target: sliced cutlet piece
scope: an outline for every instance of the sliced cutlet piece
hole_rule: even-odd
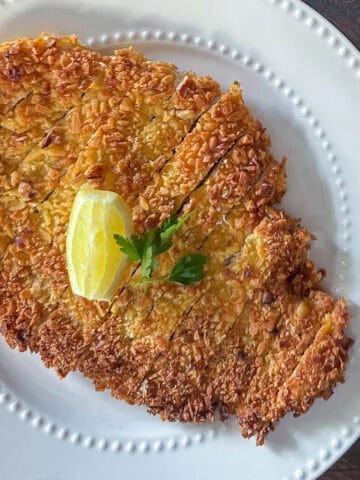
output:
[[[313,342],[319,329],[333,311],[336,302],[332,297],[318,290],[310,290],[309,295],[300,297],[285,291],[276,295],[267,290],[258,292],[259,298],[272,296],[272,302],[263,306],[257,298],[251,306],[251,329],[245,330],[243,344],[244,362],[238,361],[236,367],[244,369],[244,376],[247,380],[245,388],[235,390],[236,378],[230,376],[230,371],[224,370],[224,378],[228,379],[230,387],[227,391],[227,395],[218,396],[219,403],[225,406],[226,410],[237,415],[243,436],[248,437],[256,435],[258,444],[262,444],[266,435],[273,427],[274,421],[285,413],[279,408],[278,393],[291,375],[306,350]],[[315,288],[320,276],[314,271],[313,283]],[[267,322],[270,314],[274,321],[273,326]],[[233,338],[240,333],[234,330]],[[222,368],[227,363],[223,361]],[[223,384],[222,391],[226,392]]]
[[[181,75],[181,79],[172,95],[165,104],[157,102],[153,105],[153,120],[147,124],[139,135],[136,146],[140,154],[151,160],[148,166],[149,167],[147,183],[152,176],[154,172],[158,172],[169,159],[173,152],[169,149],[172,144],[173,149],[180,144],[183,139],[193,126],[198,117],[207,110],[215,99],[220,96],[220,89],[218,83],[209,77],[200,77],[190,72]]]
[[[316,398],[322,396],[325,400],[330,397],[336,384],[344,382],[344,370],[349,358],[348,351],[355,341],[346,336],[344,332],[349,323],[349,313],[346,301],[341,299],[335,302],[333,310],[323,318],[322,324],[310,346],[305,350],[296,367],[284,384],[280,387],[275,408],[269,411],[270,421],[276,421],[287,412],[291,411],[298,415],[305,413],[311,406]]]
[[[247,437],[257,434],[257,444],[261,445],[269,431],[273,429],[275,423],[287,413],[292,412],[297,416],[306,412],[318,397],[327,399],[332,395],[335,384],[344,382],[344,370],[349,358],[348,351],[354,342],[343,333],[349,322],[349,313],[344,299],[336,300],[322,292],[316,290],[310,292],[307,303],[303,303],[304,299],[297,300],[297,308],[312,309],[299,313],[304,317],[295,323],[293,318],[289,318],[289,326],[284,320],[283,331],[288,333],[283,338],[283,344],[276,353],[267,357],[268,370],[272,373],[272,378],[268,379],[268,372],[264,375],[256,372],[258,387],[262,388],[261,380],[264,376],[264,387],[270,394],[265,402],[261,402],[263,396],[262,391],[258,389],[252,399],[247,398],[239,405],[237,412],[243,435]],[[270,386],[270,380],[274,380],[275,386]],[[279,361],[279,366],[273,363]],[[305,327],[302,332],[304,319]]]
[[[111,316],[105,319],[95,336],[89,351],[82,361],[80,369],[93,380],[98,389],[111,388],[114,395],[129,401],[134,401],[138,387],[154,359],[162,352],[168,348],[169,341],[178,325],[215,281],[218,270],[222,270],[224,256],[226,256],[221,249],[213,248],[212,238],[216,236],[216,231],[224,228],[224,224],[215,226],[212,232],[201,236],[199,231],[197,241],[183,248],[188,233],[179,231],[174,240],[174,247],[159,258],[160,262],[168,263],[168,257],[173,257],[172,250],[177,248],[179,255],[187,253],[188,249],[201,247],[202,252],[210,255],[205,281],[193,287],[185,287],[173,284],[158,285],[149,289],[149,293],[145,294],[139,289],[127,286],[113,307]],[[252,207],[260,197],[264,203],[273,201],[276,189],[268,190],[266,195],[260,194],[263,178],[249,194],[240,201],[239,195],[234,196],[235,203],[241,202],[237,209],[239,214],[242,207],[243,220],[248,219],[248,227],[253,228],[256,223],[256,215],[246,212],[245,203]],[[278,176],[282,176],[282,167],[274,161],[265,182],[273,182],[274,188]],[[227,197],[226,205],[231,201]],[[220,169],[220,165],[213,173]],[[223,237],[225,243],[227,236]]]
[[[18,167],[24,157],[44,136],[47,131],[70,109],[79,103],[83,94],[98,77],[104,67],[107,60],[95,52],[89,50],[78,43],[76,37],[63,37],[59,38],[43,35],[36,40],[24,39],[17,41],[11,46],[7,46],[4,53],[0,56],[0,76],[10,69],[18,69],[20,77],[16,80],[8,81],[9,92],[20,83],[24,89],[31,88],[31,93],[16,101],[15,105],[0,115],[0,150],[1,180],[0,187],[5,190],[12,187],[12,183],[15,179]],[[24,84],[20,72],[23,72],[25,79]]]
[[[27,255],[23,253],[24,240],[19,231],[28,236],[32,232],[25,227],[21,230],[24,221],[32,211],[36,211],[39,202],[52,189],[65,166],[62,162],[63,152],[59,152],[62,134],[67,135],[67,128],[54,130],[44,138],[42,143],[27,155],[26,153],[42,135],[38,135],[45,113],[39,111],[34,101],[29,105],[26,98],[15,106],[15,110],[20,109],[22,104],[27,105],[25,115],[16,114],[17,118],[23,118],[23,126],[28,122],[29,129],[24,134],[4,128],[0,129],[0,187],[3,192],[1,196],[0,223],[1,290],[1,316],[15,320],[30,313],[28,317],[31,320],[36,317],[32,312],[41,310],[31,300],[30,289],[39,287],[43,299],[48,297],[47,290],[41,283],[41,279],[31,277]],[[52,47],[49,46],[48,38],[42,37],[31,49],[39,58],[27,58],[33,65],[29,67],[30,83],[33,91],[47,92],[49,103],[64,111],[76,104],[75,110],[80,111],[79,102],[83,92],[98,75],[103,66],[102,57],[80,46],[74,38],[51,39]],[[51,165],[43,165],[43,157],[39,153],[53,142],[58,161]],[[22,65],[24,51],[10,47],[10,53],[5,56],[20,68],[26,70]],[[24,297],[22,306],[17,311],[16,306],[20,291]],[[3,113],[2,120],[10,118],[12,112]],[[38,127],[31,129],[32,116],[34,123],[38,122]],[[29,160],[36,158],[40,161],[42,167],[34,161]],[[38,235],[46,235],[42,229]],[[27,46],[31,45],[31,41],[26,40]],[[71,118],[75,118],[73,108]],[[37,48],[42,49],[40,55]]]
[[[113,108],[106,121],[92,138],[88,146],[79,155],[76,163],[61,180],[60,185],[48,199],[37,207],[38,213],[30,216],[30,222],[26,223],[24,229],[33,231],[31,238],[25,233],[25,240],[30,240],[25,248],[31,259],[31,266],[35,276],[48,286],[48,290],[54,298],[64,295],[59,306],[59,318],[66,316],[74,318],[73,325],[77,325],[77,317],[84,320],[84,310],[94,312],[86,316],[90,327],[93,319],[101,317],[105,305],[90,302],[75,296],[69,291],[64,292],[68,285],[68,281],[64,258],[65,236],[68,218],[74,196],[80,187],[101,188],[119,191],[126,198],[121,179],[127,176],[128,182],[132,182],[135,167],[141,171],[141,162],[148,169],[146,162],[154,162],[159,157],[156,148],[152,153],[148,152],[148,157],[140,156],[138,148],[134,149],[134,143],[154,116],[154,105],[159,116],[162,102],[164,109],[170,108],[170,114],[175,117],[177,112],[192,111],[192,123],[189,116],[184,120],[181,114],[177,119],[178,130],[182,131],[191,129],[192,124],[203,111],[207,109],[219,92],[217,83],[210,79],[191,75],[191,81],[193,88],[180,98],[175,89],[176,71],[174,65],[157,62],[147,62],[146,70],[134,86],[127,89],[127,95],[117,108]],[[170,154],[175,147],[179,137],[175,135],[171,142],[167,130],[159,128],[157,147],[162,143],[163,151]],[[114,142],[114,132],[119,129],[126,142]],[[35,233],[42,229],[48,238],[46,242]],[[154,85],[154,80],[159,77],[167,80]],[[196,107],[192,95],[202,99]],[[129,98],[135,106],[132,111],[128,107]],[[141,190],[141,185],[135,183],[132,192],[136,189]],[[127,162],[132,157],[134,162],[128,166]],[[175,118],[169,128],[174,128]],[[176,95],[176,100],[170,101]]]
[[[237,87],[233,87],[229,93],[223,94],[219,101],[201,116],[192,132],[188,134],[167,163],[166,167],[171,166],[169,176],[173,176],[175,171],[181,170],[181,165],[195,156],[197,165],[196,174],[191,176],[180,192],[173,191],[182,198],[189,195],[198,182],[202,182],[213,166],[220,158],[224,151],[230,149],[232,145],[241,134],[242,122],[246,108],[243,103],[242,97]],[[78,332],[75,328],[83,330],[84,342],[88,342],[87,338],[91,338],[94,328],[94,324],[87,323],[87,319],[76,315],[76,309],[72,307],[74,318],[69,315],[68,324],[64,320],[60,322],[47,322],[39,332],[41,336],[41,346],[45,362],[48,349],[55,350],[57,335],[52,335],[53,344],[46,345],[43,338],[47,341],[49,337],[48,333],[51,328],[63,328],[64,333],[79,336]],[[217,149],[215,145],[211,154],[201,148],[200,142],[212,133],[222,147]],[[144,198],[130,192],[127,198],[125,189],[125,199],[131,207],[134,201],[138,207]],[[134,268],[130,263],[124,274],[124,281],[129,278]],[[69,348],[69,362],[74,366],[78,360],[72,353]],[[189,152],[189,148],[184,148],[184,144],[192,147],[195,141],[197,145],[196,151]],[[231,118],[227,120],[226,114],[223,110],[228,111],[226,104],[231,112]],[[49,361],[60,361],[60,356],[52,356]],[[126,169],[130,183],[131,170]],[[92,302],[93,308],[98,308],[98,303]],[[116,177],[115,181],[123,176],[119,173]],[[234,120],[236,110],[240,114]],[[107,188],[105,183],[101,183],[102,188]],[[69,337],[69,344],[75,343]],[[151,183],[159,181],[154,178]],[[162,171],[160,175],[164,174],[165,166]],[[143,225],[142,230],[149,228]],[[102,324],[101,316],[98,323]],[[144,216],[144,223],[148,217]],[[107,177],[111,180],[111,174]],[[134,188],[140,187],[134,184]],[[67,299],[65,303],[70,303]],[[211,132],[209,122],[211,125]]]
[[[141,392],[144,403],[150,407],[153,413],[158,413],[165,419],[187,421],[199,421],[212,420],[220,401],[213,389],[213,381],[225,382],[231,380],[231,376],[212,377],[212,362],[216,365],[221,364],[223,358],[221,353],[224,349],[224,356],[229,355],[234,350],[221,346],[227,343],[237,319],[242,317],[244,330],[236,332],[241,344],[246,337],[246,326],[252,317],[250,313],[253,300],[259,289],[281,277],[287,278],[298,268],[306,257],[310,235],[289,218],[279,220],[265,217],[246,239],[243,248],[239,245],[236,253],[226,259],[226,267],[219,265],[217,275],[214,279],[212,286],[194,307],[173,337],[170,349],[160,356],[153,366],[143,385]],[[228,230],[236,246],[238,236],[246,235],[246,228],[242,227],[236,233],[235,220],[246,216],[235,215],[230,222],[234,227]],[[237,382],[238,391],[246,387],[246,376],[242,381]],[[246,355],[246,347],[240,346],[237,352]],[[233,393],[230,388],[225,388],[225,394]],[[277,248],[281,243],[282,249]],[[256,314],[253,319],[257,321]]]

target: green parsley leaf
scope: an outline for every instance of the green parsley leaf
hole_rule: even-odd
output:
[[[146,238],[141,237],[137,235],[133,234],[130,238],[138,253],[140,257],[139,259],[140,261],[144,253],[146,246],[145,244]]]
[[[233,84],[238,85],[241,83],[237,80],[235,80],[234,79]]]
[[[167,279],[169,281],[186,285],[192,285],[196,283],[204,278],[204,267],[208,261],[208,257],[200,254],[191,253],[185,256],[180,257],[173,268]]]
[[[167,239],[163,240],[161,237],[161,229],[159,228],[155,230],[153,242],[153,256],[157,256],[166,251],[170,249],[172,245],[171,241]]]
[[[184,224],[196,211],[195,209],[194,211],[190,212],[185,215],[179,220],[177,220],[176,215],[172,215],[165,221],[160,229],[160,233],[161,237],[162,240],[166,240],[168,239],[178,231]]]
[[[127,255],[129,261],[137,261],[141,260],[142,255],[142,251],[140,247],[141,247],[138,241],[133,237],[137,237],[135,235],[131,236],[129,240],[118,234],[114,234],[114,238],[116,242],[120,247],[120,250]]]
[[[158,264],[158,260],[154,259],[152,253],[152,247],[150,246],[151,247],[147,248],[142,259],[141,266],[141,270],[142,278],[148,279],[152,278],[153,275],[155,270],[156,269]]]
[[[160,233],[165,233],[169,228],[177,223],[177,219],[176,214],[172,214],[169,218],[165,220],[162,226],[158,229]]]
[[[143,236],[133,235],[129,238],[125,238],[117,234],[113,236],[120,248],[127,256],[129,261],[141,261],[141,282],[146,288],[151,283],[159,283],[168,281],[179,283],[186,285],[192,285],[200,280],[204,277],[204,266],[207,262],[207,258],[199,254],[191,254],[181,257],[176,263],[170,274],[166,277],[158,279],[152,279],[159,262],[156,257],[170,249],[172,245],[170,238],[179,230],[195,211],[191,211],[178,220],[175,214],[171,215],[160,227],[149,231]]]

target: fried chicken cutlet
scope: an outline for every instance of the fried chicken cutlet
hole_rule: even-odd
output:
[[[332,298],[320,288],[323,273],[308,258],[310,233],[286,213],[272,207],[285,195],[285,160],[277,162],[270,153],[270,140],[261,123],[250,114],[237,83],[222,93],[216,81],[190,72],[180,74],[172,63],[150,61],[130,47],[106,58],[81,46],[74,37],[55,38],[44,34],[36,40],[22,39],[0,46],[0,166],[1,170],[0,195],[0,330],[11,347],[39,353],[46,366],[55,368],[61,377],[76,369],[91,379],[98,390],[109,389],[116,398],[144,406],[167,421],[202,422],[236,415],[244,437],[257,436],[260,445],[279,419],[291,411],[298,415],[304,413],[319,395],[327,399],[336,383],[344,381],[344,371],[351,342],[344,333],[349,317],[345,301]],[[65,258],[65,240],[69,216],[76,193],[83,188],[107,189],[121,195],[131,210],[136,234],[143,234],[161,224],[173,213],[181,214],[197,211],[174,237],[173,247],[159,257],[158,272],[164,275],[179,256],[195,251],[208,256],[205,279],[192,287],[169,283],[150,285],[146,292],[136,286],[140,273],[139,266],[129,261],[123,272],[119,288],[111,302],[88,300],[71,293]]]

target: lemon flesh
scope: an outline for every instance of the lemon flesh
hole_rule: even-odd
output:
[[[128,257],[121,251],[114,239],[114,233],[127,237],[132,233],[132,223],[130,210],[120,195],[110,191],[84,189],[79,191],[74,200],[70,217],[66,240],[66,259],[70,283],[73,293],[92,300],[111,300],[119,284]]]

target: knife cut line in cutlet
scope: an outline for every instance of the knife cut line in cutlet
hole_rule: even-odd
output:
[[[203,237],[200,238],[198,243],[196,240],[188,241],[189,236],[192,234],[192,229],[191,220],[189,223],[174,240],[174,244],[172,248],[172,251],[162,258],[158,267],[161,276],[166,274],[167,271],[174,262],[177,255],[179,255],[176,249],[180,234],[180,241],[186,244],[189,251],[193,249],[196,251],[200,251],[204,244],[217,226],[218,225],[218,221],[214,219],[211,227],[206,232]],[[254,178],[254,182],[250,184],[248,189],[244,195],[244,200],[240,195],[236,201],[243,202],[246,197],[251,196],[251,192],[258,182],[261,186],[261,183],[265,177],[269,165],[265,164],[261,169],[259,174]],[[162,297],[156,297],[156,289],[153,289],[152,302],[153,303]],[[222,215],[226,215],[229,213],[226,208],[219,213],[218,217],[222,217]],[[165,268],[163,265],[165,257],[169,257],[170,261],[165,264]],[[235,207],[229,206],[230,212]],[[196,222],[193,226],[194,230],[197,227]],[[191,193],[198,192],[198,188]],[[206,211],[206,206],[201,210]],[[191,199],[191,195],[187,198]],[[262,170],[263,167],[266,170]],[[201,184],[199,188],[203,186]],[[136,270],[134,274],[138,271]]]

